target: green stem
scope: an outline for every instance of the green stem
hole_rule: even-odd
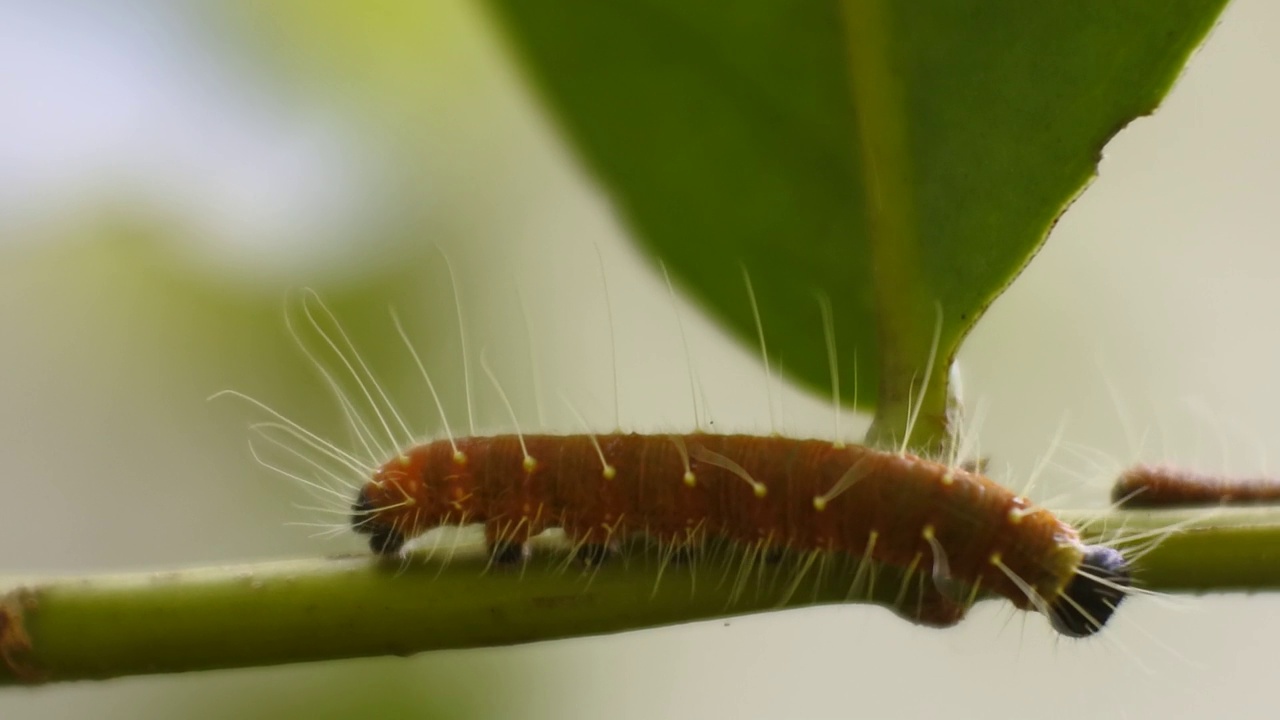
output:
[[[769,565],[736,557],[680,565],[663,562],[638,550],[591,572],[567,566],[556,555],[539,553],[523,570],[487,569],[479,548],[461,548],[453,558],[417,558],[407,568],[365,557],[332,558],[143,574],[9,581],[0,608],[0,684],[92,679],[393,654],[404,655],[439,649],[506,645],[615,632],[806,605],[849,601],[850,588],[859,577],[855,562],[813,562],[802,575],[804,582],[788,593],[791,578],[812,555]],[[1280,590],[1280,517],[1274,510],[1220,512],[1200,523],[1183,514],[1134,513],[1077,519],[1101,527],[1123,527],[1122,536],[1178,528],[1140,561],[1138,578],[1144,588],[1168,592]],[[856,601],[891,605],[902,595],[900,577],[881,569],[870,592],[859,588]]]
[[[903,445],[930,454],[944,450],[952,438],[948,411],[948,369],[954,349],[949,341],[941,348],[931,344],[943,321],[936,305],[937,294],[922,275],[920,239],[915,227],[911,169],[911,151],[900,77],[894,69],[890,48],[893,32],[882,0],[845,0],[842,4],[857,137],[866,196],[869,261],[873,266],[877,340],[880,379],[875,418],[865,441],[872,446],[895,448]]]

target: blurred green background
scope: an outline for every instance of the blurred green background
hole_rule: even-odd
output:
[[[223,388],[242,390],[325,432],[340,432],[338,411],[283,330],[283,301],[288,290],[311,285],[329,301],[420,428],[440,428],[385,312],[396,306],[438,381],[455,431],[466,423],[458,335],[447,274],[433,244],[448,252],[458,270],[479,426],[504,431],[511,425],[474,359],[485,348],[526,429],[579,430],[558,394],[564,392],[595,429],[614,425],[612,327],[622,426],[637,429],[689,429],[693,419],[684,351],[666,287],[640,262],[599,191],[586,179],[527,90],[476,2],[170,3],[136,0],[106,4],[0,2],[0,415],[5,496],[0,501],[0,574],[14,576],[102,572],[227,563],[362,549],[358,538],[311,539],[301,490],[255,465],[244,442],[252,408],[204,398]],[[1007,482],[1021,484],[1065,419],[1065,440],[1093,449],[1060,448],[1036,495],[1063,505],[1100,504],[1109,470],[1139,458],[1247,473],[1280,456],[1272,410],[1280,348],[1269,322],[1280,302],[1273,209],[1280,189],[1280,103],[1272,90],[1280,65],[1280,8],[1263,0],[1237,0],[1158,115],[1135,123],[1109,146],[1099,179],[1064,218],[1038,258],[978,326],[961,356],[969,410],[985,409],[980,448]],[[986,605],[955,631],[918,630],[873,607],[830,608],[535,646],[0,692],[0,717],[769,717],[1064,716],[1271,717],[1267,652],[1280,630],[1272,597],[1133,601],[1099,639],[1061,643],[1040,620]],[[716,429],[767,430],[766,387],[756,357],[685,307],[681,309]],[[782,429],[795,434],[830,435],[830,402],[780,388]],[[595,248],[603,254],[614,311],[608,315]],[[525,297],[533,338],[532,352],[516,291]],[[534,409],[534,377],[545,396],[545,419]],[[1128,439],[1109,382],[1135,429]],[[844,430],[854,438],[866,419],[848,416]]]

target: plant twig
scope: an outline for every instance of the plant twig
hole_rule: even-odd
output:
[[[858,576],[856,563],[828,559],[809,567],[802,583],[789,587],[803,558],[768,564],[740,555],[678,565],[638,549],[593,570],[563,564],[562,554],[541,552],[522,568],[490,568],[478,545],[459,549],[454,557],[415,558],[405,566],[368,557],[341,557],[127,575],[56,578],[3,582],[10,589],[0,602],[0,684],[39,683],[383,655],[408,655],[429,650],[507,645],[616,632],[807,605],[851,601],[891,604],[900,597],[901,580],[881,569],[872,592],[849,588]],[[1095,540],[1176,529],[1138,564],[1140,586],[1159,591],[1197,593],[1280,589],[1280,517],[1272,510],[1220,511],[1198,522],[1186,513],[1129,513],[1075,518],[1102,529]]]

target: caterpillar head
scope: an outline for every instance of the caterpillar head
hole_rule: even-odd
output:
[[[351,526],[355,532],[368,535],[370,548],[377,554],[394,554],[402,548],[405,542],[404,534],[397,531],[393,523],[381,522],[378,517],[378,505],[374,499],[376,492],[371,492],[371,482],[360,489],[352,506]]]
[[[1049,620],[1056,630],[1066,636],[1079,638],[1089,636],[1099,631],[1107,622],[1127,593],[1126,589],[1131,586],[1131,577],[1128,565],[1121,553],[1112,548],[1094,545],[1086,548],[1083,561],[1072,579],[1048,609]]]
[[[369,545],[373,552],[380,555],[389,555],[400,552],[412,532],[416,534],[415,521],[420,514],[415,507],[416,503],[411,480],[414,476],[412,462],[405,456],[390,461],[376,470],[372,477],[359,489],[351,508],[351,526],[355,532],[369,536]]]
[[[432,442],[406,449],[377,468],[358,490],[351,506],[350,526],[357,533],[367,535],[370,547],[376,555],[393,555],[399,553],[408,541],[442,525],[459,524],[466,519],[476,517],[469,490],[472,479],[466,471],[466,456],[453,448],[452,442]]]

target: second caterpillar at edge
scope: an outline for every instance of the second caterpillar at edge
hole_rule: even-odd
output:
[[[831,552],[903,568],[931,570],[935,584],[948,579],[1004,597],[1020,609],[1040,611],[1063,636],[1085,637],[1102,629],[1132,585],[1129,567],[1121,553],[1111,547],[1084,544],[1074,528],[985,476],[918,457],[817,440],[717,434],[650,435],[617,433],[602,435],[501,435],[434,441],[414,446],[382,465],[360,489],[352,507],[352,529],[367,536],[375,554],[396,554],[407,541],[444,524],[483,523],[491,552],[520,546],[547,528],[561,528],[575,547],[597,551],[639,535],[673,548],[694,549],[714,538],[779,550]],[[936,617],[916,619],[938,626],[957,622],[968,607],[965,602],[936,591]]]
[[[1166,465],[1139,464],[1126,469],[1117,479],[1111,490],[1111,501],[1118,507],[1126,509],[1163,509],[1197,507],[1261,505],[1280,503],[1280,481],[1272,477],[1235,477],[1204,473]]]

